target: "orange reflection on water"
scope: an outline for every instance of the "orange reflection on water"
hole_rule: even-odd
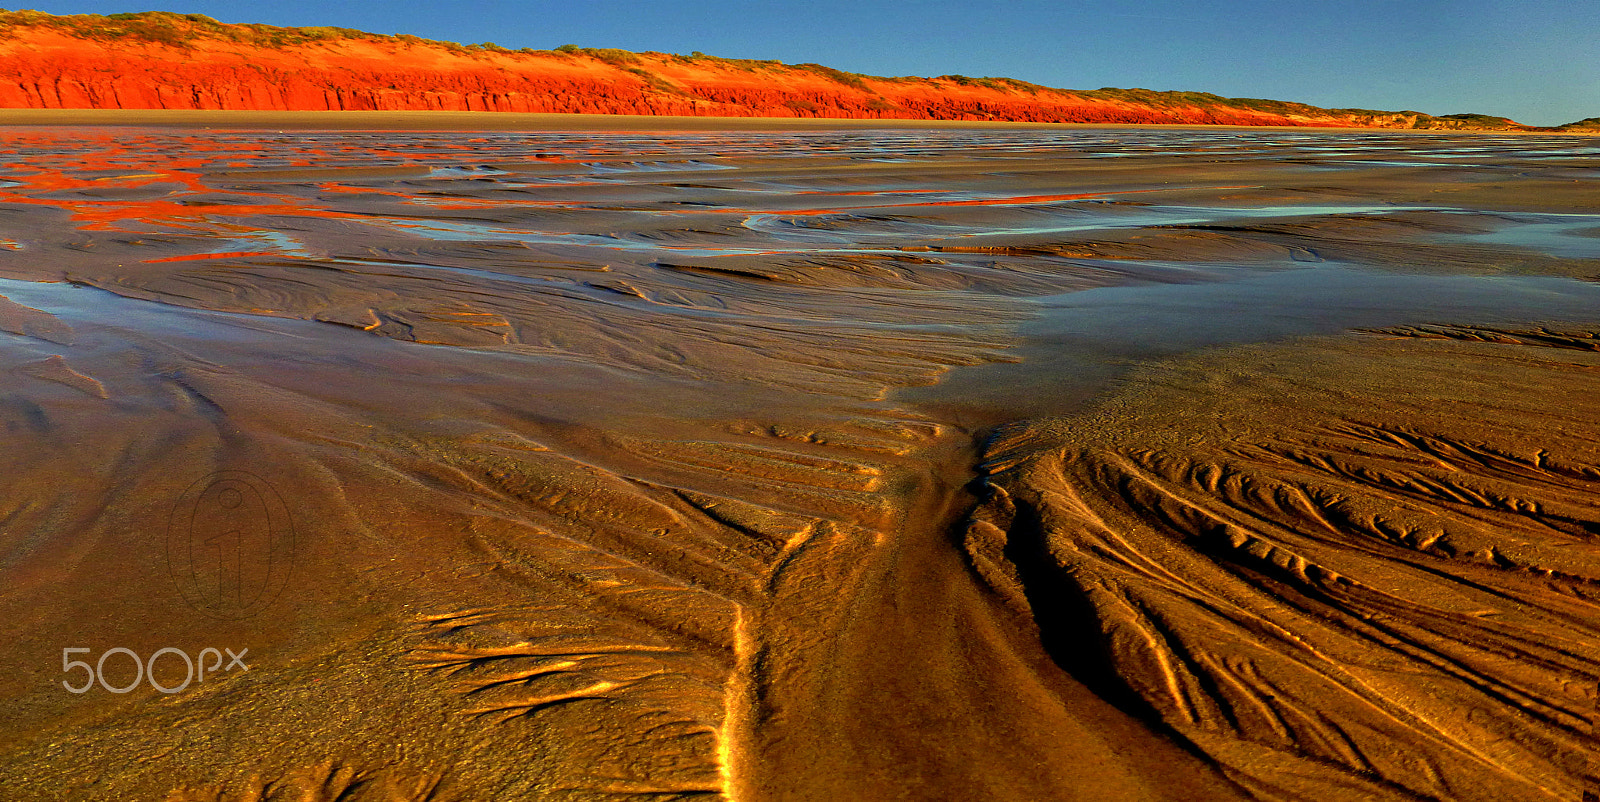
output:
[[[64,209],[78,230],[148,232],[158,228],[211,229],[222,214],[233,218],[260,215],[282,215],[359,220],[359,215],[323,208],[312,199],[289,194],[232,188],[220,190],[206,183],[207,168],[251,166],[255,163],[238,161],[238,152],[250,153],[258,144],[195,136],[160,140],[163,148],[149,149],[147,137],[126,142],[114,136],[74,131],[56,136],[48,134],[10,138],[25,144],[9,152],[27,160],[7,166],[11,186],[0,187],[0,202]],[[161,194],[140,198],[138,190],[150,190]]]
[[[161,245],[131,258],[147,264],[272,256],[307,256],[309,249],[288,219],[319,218],[430,239],[512,239],[575,247],[627,248],[778,253],[788,243],[781,234],[762,231],[755,241],[720,240],[740,221],[699,231],[700,221],[676,231],[658,221],[713,216],[794,218],[916,208],[1029,206],[1181,190],[1168,187],[980,197],[903,174],[891,189],[842,174],[822,177],[835,186],[817,189],[810,174],[780,169],[789,156],[812,158],[818,150],[836,151],[850,158],[869,158],[908,143],[932,153],[973,147],[963,139],[852,140],[846,145],[771,135],[693,137],[607,134],[477,135],[381,132],[149,132],[60,128],[5,132],[0,203],[61,209],[77,230],[169,235],[136,245]],[[570,224],[543,209],[647,214],[636,235],[610,217]],[[689,171],[698,182],[723,175],[730,184],[681,184],[715,192],[738,192],[736,205],[721,205],[728,196],[711,194],[690,204],[671,194]],[[538,211],[556,230],[532,231],[514,214],[522,209]],[[755,159],[755,178],[730,165],[729,160]],[[554,171],[518,172],[517,164],[554,165]],[[1035,152],[1050,145],[1029,138],[1015,146]],[[795,250],[816,250],[815,242],[793,241]],[[1227,186],[1181,188],[1190,191],[1246,189]],[[808,208],[783,208],[797,201]]]
[[[226,252],[206,253],[147,259],[141,261],[148,264],[205,260],[214,259],[228,259],[264,256],[281,256],[282,252],[274,251],[232,251]]]

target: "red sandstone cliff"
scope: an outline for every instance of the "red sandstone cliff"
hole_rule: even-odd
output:
[[[227,25],[202,16],[154,12],[107,16],[0,12],[0,108],[70,108],[294,110],[456,110],[710,116],[812,117],[1115,123],[1155,123],[1525,129],[1509,120],[1471,115],[1440,119],[1413,112],[1327,110],[1296,103],[1222,98],[1208,94],[1123,90],[1067,91],[1007,79],[937,78],[883,78],[846,73],[819,66],[613,50],[510,51],[491,45],[470,46],[328,28],[287,29],[261,25]]]

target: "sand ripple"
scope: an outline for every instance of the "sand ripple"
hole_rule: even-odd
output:
[[[988,453],[991,496],[969,528],[968,548],[980,573],[1032,615],[1056,661],[1126,709],[1149,714],[1264,799],[1353,794],[1362,799],[1573,799],[1596,778],[1590,755],[1600,632],[1594,609],[1600,597],[1600,445],[1592,424],[1600,410],[1600,362],[1584,355],[1595,332],[1498,332],[1463,326],[1416,330],[1496,345],[1346,339],[1220,353],[1146,372],[1099,416],[1016,427],[999,436]]]

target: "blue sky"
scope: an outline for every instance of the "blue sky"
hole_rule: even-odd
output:
[[[30,7],[53,13],[108,13],[149,10],[202,13],[227,22],[338,26],[469,43],[492,41],[508,47],[550,48],[563,44],[811,62],[868,74],[1006,76],[1064,88],[1133,87],[1206,91],[1227,96],[1294,100],[1321,106],[1423,111],[1432,114],[1475,112],[1509,116],[1525,123],[1550,125],[1600,115],[1600,0],[1026,0],[1012,1],[813,0],[809,2],[625,0],[382,0],[356,3],[325,0],[160,0],[37,2]]]

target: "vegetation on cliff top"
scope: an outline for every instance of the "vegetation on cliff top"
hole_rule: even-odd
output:
[[[944,75],[936,78],[867,76],[812,63],[789,65],[780,61],[720,58],[697,52],[685,55],[563,45],[552,50],[509,49],[491,42],[465,45],[407,35],[385,35],[338,27],[283,27],[261,24],[226,24],[204,15],[156,11],[101,15],[54,15],[38,11],[0,9],[0,40],[16,37],[20,28],[48,28],[84,40],[152,44],[188,49],[198,40],[223,41],[251,47],[277,49],[350,40],[434,47],[465,55],[501,54],[512,57],[591,58],[636,76],[655,91],[677,95],[680,87],[650,69],[651,62],[697,64],[751,72],[806,71],[853,90],[877,96],[868,81],[887,83],[947,83],[1031,96],[1048,95],[1139,106],[1157,110],[1195,109],[1224,112],[1247,112],[1301,119],[1342,119],[1354,124],[1408,125],[1414,128],[1462,128],[1500,130],[1600,131],[1600,118],[1591,118],[1548,129],[1531,128],[1506,118],[1480,114],[1456,114],[1436,117],[1413,111],[1394,112],[1359,109],[1325,109],[1301,103],[1251,98],[1228,98],[1209,93],[1136,89],[1062,90],[1008,78]]]
[[[158,44],[185,49],[200,40],[226,41],[249,46],[274,49],[346,40],[429,45],[459,52],[474,51],[508,53],[513,51],[490,42],[469,45],[425,39],[407,34],[391,35],[377,34],[348,28],[324,26],[300,27],[282,27],[256,23],[248,24],[223,23],[205,15],[155,11],[113,14],[54,15],[38,11],[0,9],[0,39],[13,37],[19,28],[50,28],[78,38],[105,42],[122,41]],[[546,52],[523,49],[525,53]]]

